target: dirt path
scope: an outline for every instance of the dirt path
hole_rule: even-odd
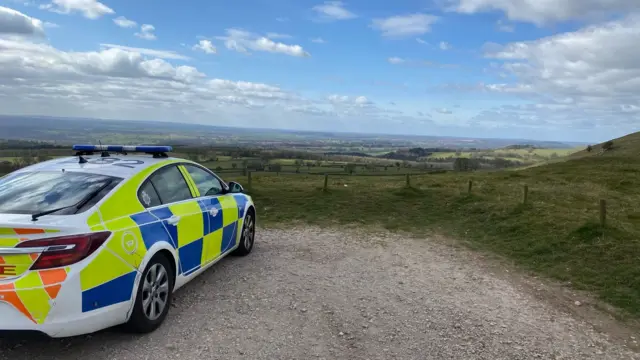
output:
[[[286,230],[260,230],[254,253],[244,258],[229,258],[222,261],[176,294],[175,304],[165,324],[155,333],[139,338],[111,331],[71,339],[18,341],[0,340],[0,359],[153,359],[492,359],[640,359],[622,344],[598,333],[587,323],[576,319],[535,296],[515,282],[493,274],[489,266],[467,253],[426,240],[415,240],[389,234],[375,236],[305,227]]]

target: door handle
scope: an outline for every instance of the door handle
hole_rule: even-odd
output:
[[[180,217],[175,215],[174,215],[167,219],[167,223],[171,225],[177,225],[180,220]]]

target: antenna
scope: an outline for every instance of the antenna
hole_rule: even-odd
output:
[[[110,155],[108,151],[104,150],[101,153],[101,157],[109,157]],[[100,140],[98,140],[100,147],[101,149],[102,147],[102,145]]]

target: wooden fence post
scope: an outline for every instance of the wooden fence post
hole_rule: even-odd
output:
[[[410,183],[410,176],[407,172],[406,177],[406,187],[410,187],[411,186]]]
[[[600,202],[600,225],[604,228],[606,224],[606,201],[605,199],[601,199]]]
[[[324,178],[323,190],[325,193],[328,189],[328,175],[329,174],[325,173]]]
[[[251,171],[248,171],[247,174],[247,186],[250,191],[252,187],[252,180]]]
[[[468,194],[471,194],[472,190],[472,186],[473,184],[472,180],[469,180],[468,183]]]
[[[523,188],[523,204],[526,204],[528,199],[528,186],[526,183]]]

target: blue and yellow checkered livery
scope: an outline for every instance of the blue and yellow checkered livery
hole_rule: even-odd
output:
[[[194,199],[154,208],[147,210],[137,199],[137,192],[140,185],[156,170],[171,163],[185,161],[169,159],[142,171],[128,180],[109,198],[89,220],[89,225],[93,231],[108,230],[114,234],[104,250],[81,272],[81,280],[83,312],[91,311],[120,302],[130,300],[133,292],[136,276],[144,270],[140,267],[148,252],[156,243],[168,244],[177,259],[176,278],[187,277],[234,249],[240,238],[248,200],[245,194],[230,194],[206,197],[201,197],[188,172],[181,166],[178,167],[186,179]],[[179,216],[179,221],[173,225],[169,220]]]

